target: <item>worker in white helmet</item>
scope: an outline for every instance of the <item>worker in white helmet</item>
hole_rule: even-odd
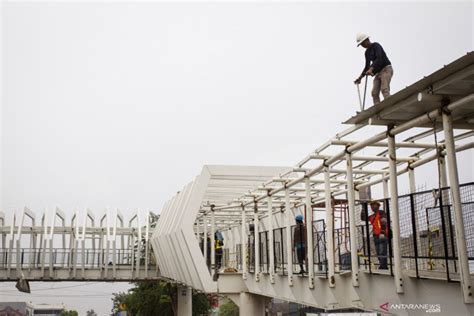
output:
[[[389,60],[382,46],[376,42],[371,42],[367,34],[360,33],[356,35],[357,46],[365,47],[365,66],[361,74],[354,82],[355,84],[359,84],[362,78],[367,75],[374,76],[372,94],[374,104],[380,103],[380,91],[385,99],[390,95],[390,82],[393,75],[393,69]]]

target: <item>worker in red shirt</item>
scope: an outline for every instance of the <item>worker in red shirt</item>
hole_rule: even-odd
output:
[[[377,201],[371,201],[370,206],[374,214],[368,216],[368,219],[372,227],[372,232],[374,240],[376,252],[378,258],[379,264],[379,269],[388,269],[387,263],[387,259],[388,237],[389,231],[387,217],[387,213],[380,209],[380,203]],[[363,209],[361,213],[361,221],[367,221],[367,211]]]

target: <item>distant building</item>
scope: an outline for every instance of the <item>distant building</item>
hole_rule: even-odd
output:
[[[65,306],[61,304],[61,305],[38,304],[34,304],[30,302],[0,302],[0,316],[32,316],[36,315],[49,316],[58,316],[61,312],[65,310]]]

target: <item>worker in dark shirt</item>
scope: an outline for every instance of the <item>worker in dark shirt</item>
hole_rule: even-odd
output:
[[[299,273],[303,275],[305,273],[304,266],[304,262],[306,258],[306,242],[307,238],[306,227],[304,223],[302,215],[298,214],[295,218],[296,224],[294,231],[293,241],[297,256],[298,263],[300,267],[300,271]]]
[[[365,66],[361,74],[354,82],[355,84],[359,84],[362,78],[367,75],[374,76],[372,94],[374,105],[380,103],[380,91],[385,99],[390,95],[390,82],[393,75],[393,69],[389,60],[382,46],[376,42],[371,42],[368,35],[362,33],[358,33],[356,38],[358,47],[360,45],[366,49],[365,54]]]

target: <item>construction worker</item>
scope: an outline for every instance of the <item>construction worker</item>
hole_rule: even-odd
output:
[[[255,267],[255,225],[253,224],[249,224],[248,242],[247,253],[247,260],[248,266],[252,271]]]
[[[299,273],[303,275],[305,273],[304,266],[304,261],[306,257],[306,236],[307,238],[306,229],[302,215],[298,214],[295,218],[296,222],[296,226],[294,232],[293,240],[294,244],[294,248],[296,249],[297,259],[300,267],[300,271]]]
[[[389,231],[386,211],[380,210],[380,202],[373,200],[369,204],[374,214],[368,216],[368,219],[372,226],[372,232],[374,240],[376,252],[378,258],[379,264],[379,269],[388,269],[387,264],[387,259],[388,237]],[[363,209],[361,213],[361,221],[367,221],[367,213],[367,209]]]
[[[380,103],[380,91],[385,99],[390,95],[390,82],[393,75],[393,69],[389,60],[382,46],[376,42],[371,42],[367,34],[360,33],[356,35],[357,46],[365,47],[365,66],[361,74],[354,82],[356,84],[360,84],[362,78],[367,75],[374,76],[372,94],[374,105]]]
[[[218,229],[215,233],[215,258],[216,270],[218,270],[221,268],[221,264],[223,253],[224,239],[221,232]]]

